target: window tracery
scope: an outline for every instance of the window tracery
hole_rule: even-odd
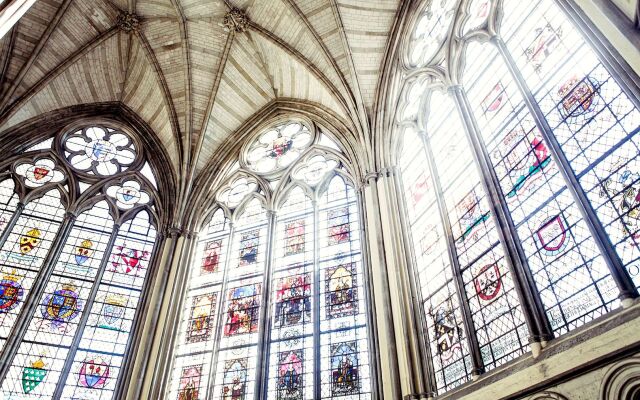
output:
[[[147,186],[147,177],[139,173],[145,164],[145,155],[136,151],[135,140],[122,129],[106,123],[99,126],[86,125],[76,129],[65,129],[53,138],[45,140],[12,157],[2,165],[2,181],[0,185],[0,219],[2,233],[0,237],[0,351],[7,362],[0,370],[0,395],[4,398],[113,398],[121,380],[120,372],[127,359],[146,276],[156,242],[155,188]]]
[[[305,123],[293,121],[273,127],[262,134],[251,143],[247,151],[246,160],[246,164],[252,171],[264,174],[265,173],[281,171],[298,158],[303,150],[313,143],[314,137]]]
[[[430,10],[447,2],[428,1],[407,40],[405,71],[409,77],[403,90],[397,120],[404,144],[399,154],[406,205],[424,318],[424,330],[433,369],[433,390],[440,394],[529,350],[528,341],[547,340],[572,330],[619,306],[621,299],[638,296],[638,263],[635,160],[638,156],[636,134],[640,129],[637,102],[617,79],[611,63],[603,62],[553,0],[540,0],[526,3],[473,0],[452,2],[437,15]],[[416,42],[417,32],[433,32],[426,43]]]
[[[346,396],[369,398],[372,389],[369,367],[364,269],[360,246],[358,203],[344,157],[316,124],[294,120],[290,122],[279,122],[259,134],[243,150],[237,167],[233,168],[217,193],[213,214],[200,242],[199,259],[191,271],[172,371],[171,395],[180,398],[247,399],[255,396],[283,399],[334,398]]]

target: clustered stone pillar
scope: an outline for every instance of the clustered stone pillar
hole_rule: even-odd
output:
[[[137,348],[127,387],[122,394],[122,399],[162,399],[168,388],[167,384],[173,352],[175,326],[179,323],[179,318],[183,303],[189,269],[196,251],[197,239],[195,235],[174,230],[170,230],[163,241],[155,277],[151,287],[149,304],[141,328],[140,338]]]
[[[400,212],[403,208],[399,200],[399,190],[396,169],[388,169],[381,172],[367,175],[361,191],[362,194],[365,236],[368,245],[369,267],[373,317],[373,333],[378,353],[371,356],[379,361],[380,369],[378,373],[381,398],[388,399],[405,399],[428,398],[430,392],[429,386],[425,380],[425,358],[422,354],[423,346],[417,323],[415,304],[412,300],[411,285],[405,239]]]

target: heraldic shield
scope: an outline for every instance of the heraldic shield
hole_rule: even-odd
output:
[[[19,278],[12,273],[4,276],[4,277],[0,282],[0,313],[7,312],[17,307],[23,296],[23,289],[18,280]]]
[[[124,296],[116,295],[107,295],[104,300],[100,316],[100,321],[98,325],[101,328],[113,330],[121,330],[120,323],[125,312],[127,300]]]
[[[87,239],[86,239],[81,242],[79,246],[76,247],[75,260],[78,265],[82,265],[86,263],[93,254],[93,242]]]
[[[496,263],[483,266],[474,279],[474,284],[476,293],[481,300],[485,302],[489,302],[495,299],[500,293],[502,287],[502,283],[500,269],[497,263]]]
[[[111,263],[112,265],[111,272],[116,272],[125,274],[129,274],[133,271],[137,271],[143,268],[141,261],[147,261],[150,254],[149,252],[135,249],[124,246],[115,246],[111,258]]]
[[[100,358],[87,358],[82,364],[79,373],[79,383],[83,386],[87,388],[95,389],[104,387],[109,376],[109,365]]]
[[[576,76],[573,76],[564,83],[558,90],[558,95],[561,99],[560,106],[560,112],[564,118],[577,117],[594,110],[596,95],[598,92],[598,84],[593,78],[587,77],[580,79]]]
[[[41,311],[44,321],[49,321],[51,330],[61,328],[68,322],[75,318],[79,313],[82,305],[75,288],[70,285],[63,285],[61,289],[57,289],[51,294],[45,297],[45,299],[41,307]]]
[[[554,256],[562,252],[568,244],[567,225],[564,219],[560,214],[541,224],[543,225],[535,232],[535,240],[540,245],[541,252],[549,256]]]
[[[438,352],[444,361],[450,360],[461,347],[460,343],[461,329],[458,325],[454,312],[450,304],[443,304],[435,310],[431,310],[429,313],[433,321],[433,329]]]
[[[277,138],[272,142],[272,146],[270,151],[268,151],[268,156],[275,159],[279,158],[287,153],[292,148],[293,142],[292,140],[288,138],[283,136],[282,133],[279,133]]]
[[[20,251],[23,256],[29,253],[38,246],[41,240],[41,232],[38,228],[33,228],[20,237],[19,241]]]
[[[22,373],[22,387],[25,394],[31,393],[36,387],[42,383],[48,371],[45,367],[45,363],[44,363],[41,358],[36,361],[32,363],[30,367],[24,367]]]

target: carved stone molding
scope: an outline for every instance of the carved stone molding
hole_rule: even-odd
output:
[[[377,171],[373,171],[366,173],[362,179],[362,187],[367,186],[381,178],[386,178],[391,177],[396,175],[398,171],[397,167],[385,167]]]
[[[141,22],[141,18],[135,14],[131,13],[123,12],[118,15],[117,20],[117,24],[120,29],[127,33],[138,30]]]
[[[600,392],[600,400],[606,400],[631,399],[637,399],[640,394],[640,357],[634,357],[619,362],[614,365],[608,370],[603,379]]]
[[[248,17],[244,11],[237,8],[232,8],[224,17],[224,22],[225,30],[237,32],[237,33],[246,31],[249,23]]]
[[[549,391],[545,391],[534,395],[527,400],[570,400],[566,397],[558,393]]]

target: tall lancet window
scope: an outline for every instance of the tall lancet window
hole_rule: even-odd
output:
[[[408,38],[403,64],[407,77],[396,120],[401,144],[398,148],[414,262],[413,270],[418,278],[425,340],[433,373],[433,390],[442,393],[530,351],[530,343],[552,340],[620,306],[621,300],[638,297],[640,254],[640,172],[638,168],[640,118],[638,96],[622,77],[624,70],[590,46],[556,1],[549,0],[526,1],[426,1]]]
[[[307,121],[295,120],[275,124],[261,133],[244,147],[238,166],[215,192],[209,222],[202,230],[197,262],[192,266],[178,334],[171,380],[171,398],[236,400],[260,398],[293,399],[371,398],[371,391],[365,270],[361,250],[359,203],[345,157],[319,126]]]
[[[0,367],[0,398],[40,399],[113,398],[122,380],[122,371],[132,350],[132,336],[135,332],[149,267],[154,255],[157,220],[156,214],[157,194],[156,183],[141,145],[123,129],[107,124],[75,126],[4,161],[0,174],[0,357],[5,361]]]

